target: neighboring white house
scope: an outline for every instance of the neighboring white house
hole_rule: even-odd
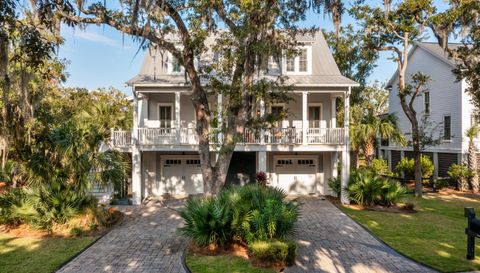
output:
[[[269,105],[259,102],[260,113],[278,111],[282,108],[288,109],[288,117],[275,128],[266,129],[256,133],[246,130],[241,142],[237,144],[228,173],[227,183],[235,183],[242,184],[255,181],[255,173],[262,170],[268,174],[270,185],[281,187],[291,194],[330,194],[327,179],[337,175],[337,161],[341,160],[343,165],[341,177],[345,184],[349,175],[348,134],[348,120],[344,120],[345,128],[336,128],[336,97],[345,97],[346,113],[348,111],[350,88],[359,84],[341,75],[322,33],[318,31],[315,35],[298,37],[302,44],[299,56],[282,60],[278,63],[271,61],[267,76],[287,75],[294,87],[290,94],[293,100],[286,104]],[[145,198],[151,196],[195,194],[203,192],[203,184],[198,153],[198,143],[195,129],[195,113],[190,97],[191,91],[183,69],[169,53],[153,49],[147,51],[139,74],[127,82],[134,94],[134,118],[133,131],[113,131],[111,144],[117,149],[132,153],[132,190],[134,202],[138,204]],[[222,97],[218,96],[210,100],[212,108],[223,107]]]
[[[434,139],[441,140],[438,145],[426,147],[424,154],[430,156],[435,165],[435,175],[439,177],[447,177],[447,171],[451,164],[463,162],[466,158],[466,154],[468,150],[468,139],[465,135],[465,131],[473,124],[478,122],[479,116],[470,100],[469,96],[465,91],[467,83],[463,80],[458,82],[452,71],[455,67],[455,63],[437,43],[417,43],[409,52],[409,63],[406,74],[407,82],[411,75],[420,72],[429,75],[431,79],[426,88],[414,102],[414,108],[417,112],[417,120],[421,123],[423,115],[427,115],[430,129],[436,128],[433,132]],[[389,113],[397,115],[398,125],[407,138],[411,138],[411,125],[401,107],[398,95],[398,72],[396,72],[386,86],[390,88],[389,99]],[[390,167],[394,168],[403,156],[412,157],[412,149],[399,147],[393,143],[384,143],[380,148],[380,155],[388,160]],[[455,48],[459,44],[449,44],[449,48]]]

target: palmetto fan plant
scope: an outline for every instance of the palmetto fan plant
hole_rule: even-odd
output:
[[[364,114],[364,110],[359,107],[353,107],[352,111],[353,121],[350,127],[350,134],[352,146],[352,149],[357,150],[362,149],[364,153],[367,165],[370,166],[375,154],[375,143],[377,136],[383,139],[390,139],[394,142],[402,145],[406,145],[406,140],[397,126],[396,117],[393,115],[388,115],[382,118],[378,116],[374,115],[372,111],[368,111]]]
[[[472,177],[470,178],[470,182],[472,189],[473,192],[477,193],[479,190],[479,179],[477,161],[477,149],[475,145],[474,140],[477,136],[478,134],[478,127],[476,126],[472,126],[466,131],[466,135],[469,139],[468,158],[468,168],[472,174]]]

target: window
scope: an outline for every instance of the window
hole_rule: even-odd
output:
[[[186,164],[189,165],[200,165],[200,160],[198,159],[188,159],[190,160],[186,160]]]
[[[292,165],[293,163],[293,161],[291,160],[286,159],[288,160],[277,160],[277,164],[280,165]]]
[[[308,116],[309,124],[309,128],[320,128],[321,114],[321,107],[319,106],[310,106],[308,109]]]
[[[307,72],[308,70],[308,61],[307,50],[308,49],[304,48],[300,50],[299,61],[299,71],[302,72]]]
[[[451,140],[451,116],[444,116],[444,140]]]
[[[180,73],[181,71],[181,66],[179,60],[174,56],[172,56],[172,62],[171,60],[172,69],[172,73]]]
[[[285,72],[290,73],[299,73],[303,74],[311,72],[311,68],[310,64],[311,60],[311,48],[309,47],[299,48],[298,51],[292,56],[286,56],[284,60],[285,70]]]
[[[171,128],[172,120],[172,106],[166,106],[163,105],[159,106],[159,116],[160,128]]]
[[[169,160],[165,160],[165,165],[179,165],[181,164],[181,160],[179,159],[167,159]]]
[[[427,114],[431,113],[430,112],[430,94],[429,92],[425,92],[424,95],[424,112]]]
[[[287,56],[286,71],[289,72],[295,72],[295,56],[289,56],[288,58]]]
[[[272,106],[271,109],[271,113],[272,117],[276,120],[273,125],[276,127],[281,127],[281,123],[280,120],[282,119],[283,115],[283,106]]]
[[[314,163],[315,162],[311,159],[301,159],[303,160],[299,160],[297,161],[298,165],[313,165]]]

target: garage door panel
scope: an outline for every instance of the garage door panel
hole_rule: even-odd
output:
[[[310,158],[299,158],[297,159],[280,159],[276,160],[277,186],[283,189],[290,194],[303,194],[316,193],[317,175],[317,160]]]
[[[203,182],[200,165],[200,160],[198,158],[188,158],[182,157],[174,158],[164,159],[162,163],[163,168],[162,181],[162,185],[164,188],[164,192],[172,194],[197,194],[203,192]]]

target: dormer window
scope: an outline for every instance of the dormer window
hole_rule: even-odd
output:
[[[181,66],[179,61],[178,58],[174,57],[172,57],[172,72],[175,73],[180,73],[181,71]]]
[[[286,74],[311,74],[312,56],[311,51],[311,47],[303,47],[298,50],[298,51],[296,55],[288,56],[285,57],[284,65],[285,69]]]
[[[171,74],[178,74],[183,72],[183,68],[178,58],[177,58],[171,54],[169,54],[168,69],[168,73]]]

